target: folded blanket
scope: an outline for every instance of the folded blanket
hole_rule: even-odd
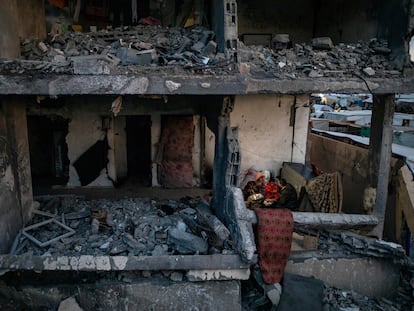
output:
[[[286,208],[259,208],[255,210],[258,219],[257,232],[257,246],[258,250],[259,264],[264,282],[269,284],[280,283],[283,276],[285,267],[290,254],[294,222],[292,212]]]

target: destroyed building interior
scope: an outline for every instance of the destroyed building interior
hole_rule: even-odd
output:
[[[13,310],[323,310],[414,310],[414,257],[412,231],[414,227],[414,5],[411,0],[295,0],[291,1],[247,0],[13,0],[0,2],[0,309]],[[251,177],[260,171],[287,181],[295,189],[298,200],[293,212],[294,230],[277,306],[260,274],[257,230],[262,219],[241,192]]]

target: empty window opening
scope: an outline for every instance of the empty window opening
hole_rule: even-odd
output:
[[[68,132],[68,120],[57,116],[28,116],[28,133],[30,156],[31,171],[33,187],[35,191],[40,188],[45,187],[47,188],[53,185],[62,185],[67,184],[69,173],[68,147],[66,143],[66,136]]]
[[[126,121],[127,147],[127,157],[128,179],[133,181],[142,186],[151,186],[151,181],[152,177],[151,172],[151,116],[127,116]]]

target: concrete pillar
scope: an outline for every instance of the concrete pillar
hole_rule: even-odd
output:
[[[28,38],[33,38],[44,39],[46,36],[46,30],[45,11],[44,0],[27,0],[23,1],[13,0],[8,0],[6,1],[0,1],[0,58],[7,58],[12,59],[20,57],[20,40]]]
[[[46,29],[45,8],[45,0],[29,0],[21,1],[16,1],[19,16],[18,23],[18,31],[19,37],[23,39],[30,38],[36,38],[41,40],[47,37]]]
[[[230,126],[230,114],[234,106],[234,99],[228,96],[223,98],[222,109],[217,120],[217,127],[215,133],[216,140],[215,141],[215,151],[213,171],[213,207],[218,218],[225,222],[225,214],[226,192],[227,192],[226,185],[226,176],[228,164],[228,160],[227,158],[229,150],[227,144],[227,130]]]
[[[373,105],[371,127],[371,131],[369,151],[369,168],[368,179],[370,187],[376,189],[375,202],[373,208],[373,214],[378,218],[379,223],[373,232],[378,238],[382,238],[387,200],[388,196],[388,189],[390,169],[390,163],[392,154],[393,122],[393,118],[395,107],[394,94],[389,94],[385,95],[373,95]]]
[[[6,253],[11,245],[16,234],[29,219],[33,206],[32,182],[31,181],[29,149],[28,142],[25,104],[19,100],[7,98],[7,102],[3,101],[0,105],[0,216],[0,253]]]
[[[18,15],[17,0],[9,0],[7,1],[0,1],[0,58],[14,59],[20,57],[20,46],[19,33],[15,30],[19,28],[18,27]]]

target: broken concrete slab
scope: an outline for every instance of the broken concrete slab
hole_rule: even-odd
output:
[[[201,269],[210,270],[244,269],[249,268],[250,265],[242,261],[239,255],[233,254],[226,255],[216,254],[208,255],[182,255],[156,256],[93,256],[89,255],[73,256],[49,256],[45,257],[28,255],[18,256],[0,255],[0,270],[21,271],[25,270],[46,271],[128,271],[161,270],[197,270]]]
[[[186,273],[186,277],[189,281],[196,282],[212,281],[233,280],[245,280],[249,279],[250,275],[250,269],[227,269],[223,270],[218,269],[214,270],[191,270]]]
[[[285,273],[283,281],[283,290],[277,310],[280,311],[292,311],[315,310],[323,310],[324,287],[324,283],[321,281],[311,277],[307,277]]]
[[[334,46],[331,38],[329,37],[318,37],[312,39],[312,47],[316,49],[325,49],[329,50],[333,48]]]
[[[83,310],[79,305],[74,297],[69,297],[61,302],[58,308],[58,311],[83,311]]]
[[[206,254],[208,249],[208,245],[205,240],[193,234],[175,228],[168,230],[168,244],[179,252],[185,254],[197,253],[198,254]]]
[[[252,226],[252,217],[245,205],[243,195],[241,189],[236,187],[231,187],[227,197],[228,203],[225,205],[228,207],[225,213],[228,227],[233,241],[235,241],[235,247],[243,259],[244,260],[251,263],[255,261],[256,246]]]

